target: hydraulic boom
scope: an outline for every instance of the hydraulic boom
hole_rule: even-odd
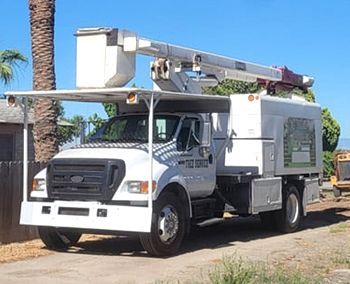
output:
[[[156,41],[140,37],[135,33],[125,30],[106,28],[92,28],[87,29],[78,29],[76,36],[78,37],[77,80],[78,87],[123,87],[135,76],[135,58],[136,54],[151,56],[156,58],[151,64],[151,77],[159,89],[166,91],[193,93],[201,93],[204,86],[214,86],[224,79],[228,78],[236,80],[261,83],[267,85],[268,90],[272,91],[278,86],[305,89],[312,86],[313,79],[307,76],[294,73],[285,67],[280,68],[261,65],[198,50]],[[90,70],[91,62],[100,67]]]

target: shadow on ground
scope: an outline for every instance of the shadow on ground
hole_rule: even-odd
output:
[[[191,232],[184,242],[180,254],[182,254],[202,249],[213,249],[221,247],[234,246],[234,242],[248,242],[254,240],[272,237],[279,235],[279,233],[271,231],[263,227],[258,216],[251,216],[249,217],[235,217],[224,220],[217,224],[205,227],[195,227]],[[136,235],[132,236],[117,236],[108,238],[93,240],[88,240],[80,242],[66,253],[109,255],[140,256],[149,257],[143,249]],[[350,220],[350,207],[338,206],[335,202],[333,207],[311,211],[303,221],[300,230],[313,229],[327,226]]]

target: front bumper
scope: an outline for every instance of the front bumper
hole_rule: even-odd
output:
[[[98,202],[53,201],[55,202],[22,202],[21,207],[21,211],[20,224],[25,225],[46,226],[66,228],[88,229],[97,230],[115,231],[136,232],[150,232],[152,213],[148,207],[109,205],[105,205]]]

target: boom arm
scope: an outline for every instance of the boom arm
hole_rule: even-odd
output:
[[[183,47],[139,37],[136,33],[124,30],[105,28],[81,29],[76,34],[78,39],[77,70],[77,81],[78,87],[84,87],[79,85],[79,79],[84,77],[88,84],[101,75],[87,76],[86,71],[92,72],[85,62],[91,62],[92,55],[102,58],[93,65],[100,65],[104,72],[104,82],[98,86],[94,85],[86,87],[100,87],[109,86],[118,87],[123,86],[135,76],[135,54],[140,54],[155,57],[155,59],[151,64],[151,78],[161,90],[194,93],[201,93],[202,86],[213,86],[224,79],[228,78],[243,81],[253,82],[257,81],[271,86],[282,85],[286,84],[304,89],[312,85],[313,80],[309,77],[295,74],[286,68],[279,68],[260,65],[194,49]],[[294,76],[288,76],[291,72]],[[97,52],[96,48],[102,49]],[[98,72],[95,67],[93,71]]]

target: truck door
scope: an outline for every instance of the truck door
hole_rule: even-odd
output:
[[[215,185],[215,163],[213,153],[206,154],[205,156],[201,154],[200,147],[200,131],[201,121],[195,117],[188,117],[183,120],[182,125],[177,138],[177,149],[179,152],[179,168],[184,178],[191,197],[203,197],[211,194]]]

